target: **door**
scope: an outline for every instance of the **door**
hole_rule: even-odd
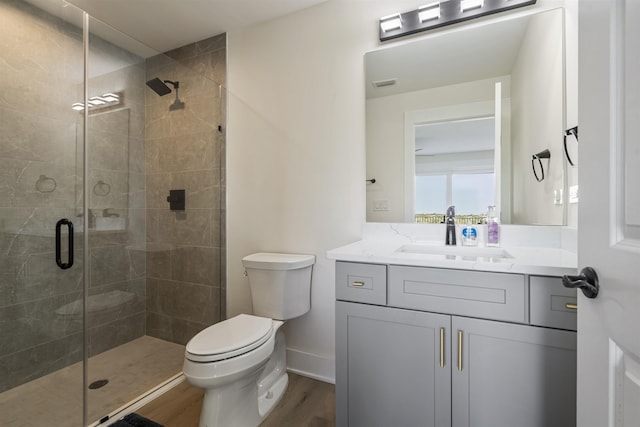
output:
[[[579,24],[579,84],[580,160],[579,169],[580,195],[578,253],[579,267],[592,266],[600,279],[600,294],[593,300],[580,295],[578,302],[578,387],[577,409],[578,425],[583,427],[620,426],[640,426],[640,284],[637,271],[640,259],[640,103],[640,30],[637,23],[640,19],[640,3],[636,0],[580,1]]]
[[[431,426],[450,426],[451,414],[451,370],[449,349],[450,316],[337,301],[336,306],[336,420],[338,426],[396,427]]]
[[[486,427],[507,426],[530,427],[566,427],[575,426],[576,332],[453,316],[452,323],[454,365],[452,369],[452,427]]]

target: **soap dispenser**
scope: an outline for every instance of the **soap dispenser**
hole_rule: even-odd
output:
[[[462,246],[477,246],[478,244],[477,232],[476,228],[472,224],[470,219],[465,228],[462,229]]]
[[[486,245],[490,247],[495,247],[499,246],[500,240],[499,220],[496,211],[496,205],[488,206],[487,223],[487,238]]]

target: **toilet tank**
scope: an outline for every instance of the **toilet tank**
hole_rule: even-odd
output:
[[[312,267],[315,262],[315,255],[271,253],[257,253],[243,257],[242,261],[250,283],[254,315],[280,320],[285,320],[297,317],[307,313],[310,309]]]

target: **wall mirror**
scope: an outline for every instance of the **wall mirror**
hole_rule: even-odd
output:
[[[562,152],[562,141],[566,118],[565,108],[564,11],[560,8],[468,24],[367,53],[365,57],[366,89],[367,180],[375,179],[374,183],[367,183],[367,222],[439,222],[448,205],[456,205],[456,212],[463,221],[480,222],[486,213],[488,205],[497,205],[502,223],[540,225],[561,225],[565,224],[564,200],[566,167]],[[551,157],[545,164],[545,179],[538,183],[531,169],[531,156],[546,149],[550,151]]]

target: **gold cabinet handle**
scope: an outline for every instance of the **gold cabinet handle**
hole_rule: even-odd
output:
[[[351,283],[351,286],[357,287],[361,287],[365,285],[365,283],[361,281],[355,281]]]
[[[444,350],[445,342],[445,328],[440,328],[440,367],[444,369],[445,363],[445,359],[444,361],[445,353],[445,348]]]
[[[566,309],[577,310],[578,306],[576,303],[566,303],[565,306]]]
[[[462,330],[458,330],[458,371],[461,372],[463,368],[462,363],[462,358],[463,336],[463,332]]]

